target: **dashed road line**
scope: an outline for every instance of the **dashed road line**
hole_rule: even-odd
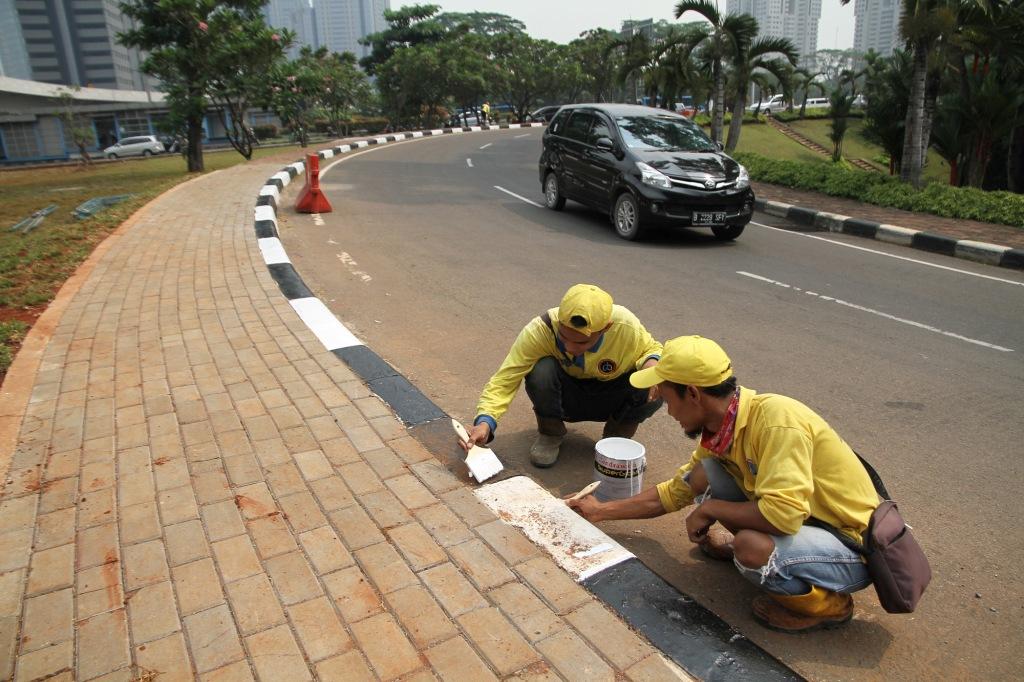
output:
[[[473,168],[474,166],[471,158],[467,158],[466,161],[468,167]]]
[[[514,136],[514,139],[517,139],[530,136],[530,133],[525,133],[523,134],[522,134]]]
[[[494,188],[500,191],[518,199],[524,202],[539,208],[544,208],[541,204],[515,193],[500,186],[494,186]]]
[[[482,150],[492,146],[493,143],[487,143],[478,148]]]

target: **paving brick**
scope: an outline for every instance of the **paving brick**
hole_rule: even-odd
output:
[[[186,457],[191,464],[208,461],[219,461],[222,456],[222,452],[217,442],[213,441],[187,444],[185,448]]]
[[[345,433],[355,449],[361,453],[367,452],[381,448],[383,446],[383,442],[379,435],[368,424],[352,428],[344,428]]]
[[[172,459],[157,457],[154,461],[154,477],[157,490],[162,491],[189,485],[191,481],[187,465],[187,460],[182,457]]]
[[[334,470],[330,462],[322,451],[318,450],[309,450],[311,451],[301,452],[294,455],[295,462],[306,481],[314,481],[334,474]]]
[[[224,601],[218,577],[212,559],[206,558],[176,567],[171,571],[178,600],[179,611],[183,616],[212,607]]]
[[[439,495],[454,489],[463,485],[463,483],[442,466],[433,460],[420,462],[410,465],[410,468],[413,472],[430,490]]]
[[[218,568],[226,583],[263,572],[251,540],[246,534],[236,537],[213,543],[212,547]]]
[[[266,575],[258,574],[226,585],[228,596],[240,627],[243,634],[263,629],[269,626],[284,622],[284,613],[271,584]]]
[[[125,597],[120,577],[119,562],[113,562],[92,568],[78,574],[80,587],[84,581],[80,577],[95,572],[95,579],[90,578],[84,582],[91,586],[100,585],[99,589],[84,591],[79,587],[76,597],[76,618],[83,619],[101,613],[121,608],[125,605]]]
[[[389,490],[381,490],[360,496],[360,501],[379,527],[385,529],[410,522],[412,518],[408,511]]]
[[[382,415],[384,416],[375,417],[368,420],[369,424],[383,441],[388,441],[401,437],[407,433],[406,427],[392,415]]]
[[[308,397],[299,409],[306,418],[307,425],[317,440],[322,442],[345,436],[344,433],[317,398],[313,403]]]
[[[402,589],[385,596],[389,606],[411,638],[416,647],[422,649],[436,642],[452,637],[458,633],[451,620],[425,588],[417,585]]]
[[[243,454],[232,457],[227,457],[223,460],[226,473],[231,484],[235,486],[240,486],[262,480],[262,472],[254,455],[250,454]]]
[[[391,529],[386,533],[410,566],[417,572],[429,567],[447,561],[448,557],[427,531],[415,521],[408,524]]]
[[[330,526],[324,526],[299,535],[299,540],[310,559],[317,574],[322,575],[352,565],[355,561]]]
[[[21,635],[21,651],[26,652],[36,650],[48,645],[72,638],[73,606],[72,589],[67,589],[25,599],[25,609]]]
[[[438,601],[453,618],[470,611],[488,606],[488,602],[484,598],[453,564],[447,563],[427,570],[419,574],[424,582]]]
[[[345,621],[350,624],[359,621],[382,611],[382,605],[381,598],[371,585],[359,567],[353,566],[328,575],[322,578],[329,594]]]
[[[471,581],[481,590],[486,590],[516,579],[513,574],[497,555],[487,548],[482,541],[474,539],[468,542],[453,546],[448,548],[451,557]]]
[[[361,461],[361,456],[346,437],[340,437],[338,438],[321,442],[321,448],[325,455],[334,467],[338,467]]]
[[[65,452],[52,454],[47,462],[44,479],[48,480],[54,480],[73,476],[79,473],[81,456],[79,449]]]
[[[409,474],[408,466],[392,451],[386,447],[368,452],[363,453],[363,458],[381,479],[387,479]]]
[[[217,435],[217,443],[219,446],[219,455],[225,458],[235,456],[253,453],[253,441],[245,431],[240,430],[222,433]]]
[[[600,650],[611,663],[621,670],[625,670],[655,652],[653,648],[625,625],[620,618],[596,601],[590,601],[565,617],[589,643],[593,647]],[[614,642],[615,646],[609,646],[609,642]]]
[[[329,516],[331,522],[341,538],[350,550],[356,550],[369,545],[382,542],[385,538],[374,523],[358,505],[353,505],[333,512]]]
[[[17,677],[13,678],[17,682],[27,682],[49,678],[62,670],[73,669],[74,645],[72,641],[66,641],[21,655],[18,659],[18,670]]]
[[[339,467],[338,471],[345,483],[356,496],[360,496],[384,489],[383,485],[371,468],[365,463],[359,462]]]
[[[134,643],[139,644],[163,637],[180,629],[180,625],[171,584],[167,581],[139,589],[128,600],[128,612]]]
[[[287,625],[275,628],[246,637],[246,644],[253,653],[252,661],[260,680],[270,681],[275,680],[312,680],[311,674]]]
[[[311,661],[316,661],[343,653],[351,648],[352,642],[327,596],[288,607],[288,616],[297,634],[302,647]]]
[[[116,524],[112,523],[82,530],[76,536],[77,558],[77,568],[80,570],[101,564],[119,558],[118,539]],[[2,564],[4,555],[3,536],[0,536],[0,569],[7,570]]]
[[[248,661],[240,661],[209,672],[204,674],[200,678],[201,682],[254,682],[255,679],[252,674]]]
[[[145,471],[149,469],[153,458],[150,447],[144,444],[133,447],[123,447],[119,442],[119,448],[117,458],[120,477]]]
[[[689,682],[695,679],[690,676],[673,663],[667,660],[660,653],[656,653],[646,658],[625,671],[626,677],[630,680],[637,682]]]
[[[195,666],[198,672],[206,672],[243,658],[244,654],[227,606],[222,605],[184,618]]]
[[[151,501],[122,508],[119,513],[120,538],[123,544],[132,544],[158,538],[161,534],[161,530],[156,501]]]
[[[7,571],[27,567],[29,560],[33,532],[29,529],[11,531],[0,535],[0,571]]]
[[[498,609],[492,607],[473,611],[459,617],[458,622],[468,637],[499,674],[507,675],[538,660],[538,654],[501,613]]]
[[[270,467],[265,470],[266,479],[270,487],[278,497],[304,491],[307,489],[305,482],[296,466],[290,463]]]
[[[248,434],[250,439],[255,442],[279,437],[279,432],[272,418],[268,415],[262,415],[243,420],[245,430]]]
[[[163,543],[159,539],[148,542],[125,547],[123,559],[126,589],[130,590],[169,579],[169,571]]]
[[[278,506],[266,484],[262,481],[235,489],[234,501],[245,520],[263,517],[278,511]]]
[[[559,617],[526,586],[521,583],[510,583],[491,591],[489,595],[492,599],[512,621],[531,643],[547,637],[565,628],[565,622]]]
[[[372,667],[382,679],[391,679],[416,670],[422,666],[418,653],[411,644],[390,614],[384,613],[356,623],[352,627],[353,634]]]
[[[319,445],[308,428],[303,425],[291,428],[280,433],[281,437],[289,452],[293,453],[301,453],[315,450]]]
[[[116,518],[114,513],[115,499],[113,488],[108,488],[86,494],[81,496],[77,505],[79,510],[78,521],[79,528],[86,528],[110,522]]]
[[[546,557],[539,557],[518,565],[514,568],[546,602],[559,614],[564,614],[587,602],[590,598],[587,592],[577,584],[561,569],[550,559]]]
[[[126,617],[124,609],[116,610],[97,614],[76,623],[78,644],[77,669],[78,679],[87,680],[123,667],[131,663]]]
[[[247,419],[266,414],[266,410],[262,402],[257,398],[250,398],[239,401],[235,405],[238,416],[243,419]]]
[[[214,433],[219,434],[231,431],[242,430],[242,425],[234,411],[210,411],[209,414],[210,423]]]
[[[136,646],[135,651],[135,658],[140,669],[157,673],[156,679],[162,682],[188,682],[194,679],[189,656],[182,633],[178,632],[162,639]]]
[[[433,459],[433,457],[419,441],[412,437],[404,434],[400,437],[388,440],[387,444],[405,463],[410,464]]]
[[[460,682],[464,680],[485,681],[497,679],[491,671],[470,646],[462,636],[452,638],[429,649],[424,652],[434,670],[444,682]]]
[[[212,426],[208,420],[204,420],[191,423],[182,423],[181,428],[183,439],[186,446],[214,442],[215,438]]]
[[[267,468],[291,461],[291,456],[281,439],[276,437],[268,440],[258,441],[253,443],[253,452],[262,467]]]
[[[285,404],[279,406],[270,408],[269,411],[271,417],[280,431],[284,431],[291,428],[304,424],[305,421],[300,413],[291,404]]]
[[[62,546],[33,553],[29,574],[26,593],[31,595],[71,586],[74,582],[74,544],[70,543]],[[19,571],[14,573],[21,575]]]
[[[333,475],[319,480],[310,482],[309,486],[325,511],[330,512],[354,504],[354,497],[339,476]]]
[[[170,565],[175,566],[193,561],[197,559],[211,556],[203,527],[199,521],[194,520],[166,527],[164,531],[165,545]]]
[[[112,487],[115,480],[114,462],[95,462],[82,467],[80,475],[80,486],[81,492],[89,492],[106,488]]]
[[[315,499],[309,492],[304,491],[291,495],[279,497],[279,503],[286,516],[287,520],[296,532],[301,533],[319,527],[324,526],[328,523],[326,518],[320,510]]]
[[[295,539],[283,518],[279,513],[247,521],[247,526],[261,557],[265,559],[296,549]]]
[[[470,529],[444,504],[436,504],[431,506],[419,508],[414,511],[415,517],[440,544],[445,547],[457,544],[473,539],[474,535]]]
[[[75,505],[78,488],[78,477],[71,477],[50,482],[43,488],[38,510],[38,513],[43,514]]]
[[[170,525],[199,517],[197,505],[190,485],[182,487],[161,491],[158,496],[158,507],[164,525]]]
[[[156,493],[152,473],[147,470],[125,476],[122,474],[119,479],[118,492],[118,501],[121,506],[128,506],[154,500]]]
[[[0,574],[0,618],[15,617],[21,616],[21,602],[24,595],[24,587],[23,583],[25,576],[25,570],[16,570]]]
[[[384,594],[412,585],[417,585],[419,581],[402,558],[392,546],[386,543],[379,543],[354,552],[354,556],[379,591]]]
[[[614,670],[572,630],[566,629],[540,642],[536,646],[551,664],[570,682],[583,682],[592,680],[614,682],[616,678]]]
[[[201,505],[225,500],[233,497],[226,475],[223,471],[217,469],[192,475],[192,484],[197,501]]]
[[[310,599],[322,595],[322,590],[302,552],[293,552],[266,560],[265,564],[270,577],[284,604],[289,605]]]
[[[316,665],[316,669],[319,679],[326,681],[363,682],[377,682],[377,677],[371,671],[366,661],[357,649],[344,654],[321,662]]]
[[[494,550],[509,564],[514,565],[541,555],[540,551],[520,530],[501,520],[497,520],[477,527],[476,531],[487,543]]]
[[[212,542],[237,535],[245,532],[245,527],[234,499],[206,505],[200,508],[202,519],[207,530],[207,534]]]

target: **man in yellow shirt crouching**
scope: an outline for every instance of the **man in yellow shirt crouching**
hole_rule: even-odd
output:
[[[849,447],[821,417],[796,400],[779,395],[759,393],[737,385],[730,360],[717,343],[696,335],[668,340],[658,365],[632,374],[630,381],[637,388],[658,386],[669,413],[690,437],[700,437],[699,446],[674,477],[631,498],[603,503],[590,496],[569,504],[590,521],[655,517],[697,503],[685,521],[688,538],[713,558],[731,559],[741,574],[767,592],[753,600],[754,617],[770,628],[793,633],[839,626],[851,620],[853,609],[852,593],[872,583],[862,557],[826,530],[805,523],[810,517],[826,522],[859,542],[879,501],[866,470]]]

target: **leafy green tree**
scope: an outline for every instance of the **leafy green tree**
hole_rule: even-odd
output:
[[[492,46],[495,62],[499,75],[498,89],[503,95],[503,99],[509,103],[517,120],[523,120],[537,101],[557,91],[557,73],[555,67],[558,46],[551,41],[534,39],[524,34],[511,33],[497,36],[493,39]]]
[[[87,166],[91,166],[92,161],[88,149],[96,143],[94,130],[89,119],[80,112],[75,95],[81,88],[77,86],[70,86],[69,89],[60,89],[57,100],[60,107],[57,114],[62,124],[65,139],[70,141],[78,148],[82,163]]]
[[[369,75],[374,76],[378,68],[387,62],[395,52],[404,47],[412,47],[423,44],[433,44],[444,41],[453,30],[448,28],[438,20],[436,16],[441,8],[437,5],[425,4],[405,6],[398,10],[385,10],[383,16],[388,25],[386,30],[367,36],[360,40],[360,44],[371,47],[371,53],[360,60],[360,64]]]
[[[598,28],[585,31],[568,45],[571,50],[568,58],[574,61],[583,80],[583,97],[598,102],[610,101],[614,98],[615,79],[617,67],[612,51],[618,38],[617,34],[606,29]]]
[[[321,103],[327,115],[331,128],[338,134],[348,134],[349,126],[356,111],[361,108],[366,109],[371,96],[371,87],[363,71],[358,68],[356,56],[352,52],[330,53],[322,62],[322,86],[320,94]]]
[[[751,77],[758,72],[767,72],[780,79],[787,77],[787,69],[795,66],[799,56],[797,50],[789,39],[776,37],[763,37],[749,40],[738,40],[730,60],[732,68],[733,99],[733,112],[725,150],[730,153],[735,150],[741,133],[743,117],[746,105],[746,95]],[[757,33],[757,21],[748,15],[738,15],[739,18],[748,17],[753,29],[753,35]],[[782,59],[776,58],[771,55],[781,55]]]
[[[314,51],[310,46],[303,46],[298,59],[278,63],[268,75],[269,90],[265,92],[263,105],[271,108],[303,148],[307,146],[312,118],[321,101],[325,82],[323,65],[328,56],[327,48],[322,47]]]
[[[899,172],[902,162],[904,131],[912,71],[911,57],[908,51],[897,50],[889,57],[875,63],[867,79],[864,93],[867,101],[865,111],[864,135],[868,140],[880,145],[889,157],[890,175]]]
[[[852,108],[854,95],[845,91],[840,87],[832,92],[830,98],[831,114],[831,121],[829,137],[833,144],[832,161],[838,164],[842,159],[842,146],[848,127],[848,117]]]
[[[449,31],[463,27],[470,32],[484,36],[493,36],[508,33],[526,33],[526,27],[524,23],[507,15],[493,12],[472,12],[468,13],[446,12],[436,16],[436,21],[443,27]]]

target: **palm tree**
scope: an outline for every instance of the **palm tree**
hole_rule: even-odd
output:
[[[832,121],[829,136],[833,144],[832,161],[838,163],[842,158],[842,145],[848,126],[848,117],[851,109],[854,96],[844,91],[841,86],[832,92],[830,99]]]
[[[811,87],[816,87],[822,95],[826,92],[824,85],[816,80],[819,76],[825,75],[820,71],[812,72],[806,68],[798,68],[793,73],[794,82],[797,89],[802,92],[802,100],[799,117],[804,118],[806,110],[806,105],[809,95]]]
[[[781,54],[791,66],[795,66],[800,55],[789,39],[776,37],[764,37],[749,41],[744,37],[736,42],[736,48],[731,59],[734,90],[733,112],[727,143],[725,147],[726,152],[732,152],[738,144],[746,102],[746,93],[752,74],[759,72],[768,72],[781,80],[786,75],[786,61],[768,56]],[[755,36],[758,22],[748,15],[738,15],[739,18],[746,18],[742,25],[744,32],[753,28]]]
[[[674,16],[678,19],[688,12],[696,12],[705,18],[712,26],[701,29],[698,43],[704,47],[705,57],[710,61],[714,86],[714,95],[711,126],[711,137],[717,142],[721,140],[724,125],[725,81],[724,61],[732,55],[746,48],[742,41],[751,41],[756,35],[756,21],[753,35],[747,30],[752,19],[749,15],[735,14],[726,15],[719,12],[716,6],[708,0],[682,0],[676,4]]]

